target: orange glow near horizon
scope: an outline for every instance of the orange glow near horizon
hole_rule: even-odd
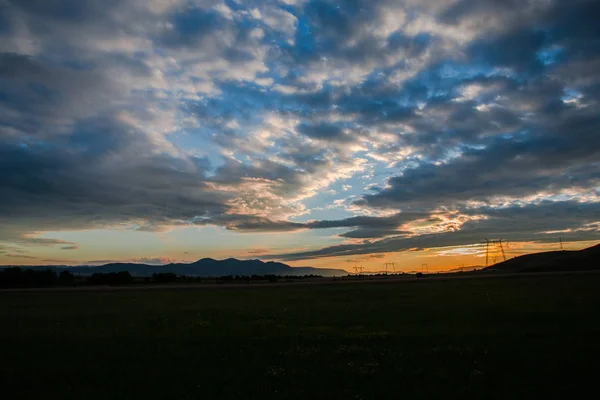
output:
[[[364,268],[363,273],[376,273],[383,272],[385,268],[385,263],[394,263],[397,272],[418,272],[423,270],[432,273],[456,270],[462,267],[466,270],[485,267],[485,244],[480,244],[433,248],[411,251],[380,253],[334,257],[327,257],[286,262],[281,261],[293,267],[311,266],[317,268],[325,268],[342,269],[352,273],[356,265]],[[162,259],[162,263],[177,262],[192,262],[205,257],[223,259],[231,257],[242,259],[261,259],[261,254],[268,253],[268,249],[260,249],[255,250],[231,251],[224,250],[212,251],[205,254],[190,254],[178,253],[168,254],[164,257],[106,258],[106,261],[143,263],[149,260],[157,261]],[[507,259],[526,254],[540,252],[560,250],[560,242],[509,242],[505,249],[505,255]],[[54,259],[37,257],[9,258],[0,255],[0,264],[5,265],[29,266],[34,265],[78,265],[86,262],[75,258]],[[599,241],[583,241],[579,242],[563,242],[563,250],[579,250],[597,244]],[[490,253],[489,266],[503,260],[500,250],[491,248]]]
[[[481,268],[485,267],[485,244],[480,244],[472,245],[432,248],[415,251],[380,253],[342,257],[332,257],[317,259],[287,262],[292,266],[311,266],[319,268],[337,268],[353,272],[353,266],[364,266],[364,273],[374,273],[383,272],[385,268],[385,263],[394,262],[397,272],[419,272],[425,268],[422,264],[427,264],[426,268],[430,272],[443,272],[461,268],[467,269],[476,267]],[[506,259],[532,253],[560,250],[560,243],[520,242],[508,242],[508,247],[504,247]],[[599,241],[582,241],[578,242],[563,242],[563,250],[580,250],[595,245]],[[490,249],[489,265],[503,261],[500,250]]]

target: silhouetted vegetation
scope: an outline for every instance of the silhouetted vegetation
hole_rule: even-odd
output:
[[[44,287],[56,285],[58,281],[56,273],[49,269],[43,270],[22,269],[17,267],[11,267],[0,270],[0,287],[8,288],[15,287]]]
[[[152,281],[158,283],[167,283],[176,282],[178,279],[177,275],[173,273],[154,273],[152,276]]]
[[[274,283],[280,281],[301,280],[303,279],[320,277],[315,275],[297,276],[279,276],[272,274],[262,275],[258,275],[255,274],[251,275],[227,275],[216,279],[222,283],[226,282],[230,283],[235,282],[239,283],[242,282],[265,282]]]
[[[192,284],[226,284],[230,285],[243,284],[266,284],[329,280],[334,281],[377,280],[422,277],[430,276],[430,274],[416,273],[402,273],[388,274],[384,273],[352,275],[325,278],[319,275],[311,274],[301,276],[297,275],[254,274],[250,275],[227,275],[219,277],[205,277],[181,275],[168,272],[154,273],[150,276],[142,277],[136,277],[127,271],[100,273],[95,273],[91,275],[75,275],[71,271],[58,269],[59,272],[48,269],[24,269],[16,267],[0,268],[0,288],[29,288],[58,286],[123,285]],[[478,274],[475,270],[468,274]],[[456,274],[448,273],[449,277]]]
[[[130,284],[133,282],[133,278],[129,272],[125,271],[113,273],[94,273],[91,277],[87,278],[87,283],[94,285],[117,285]]]
[[[131,284],[202,283],[265,283],[290,282],[309,279],[311,280],[322,279],[320,275],[288,276],[278,276],[273,274],[261,275],[230,275],[219,277],[198,277],[182,275],[177,275],[173,273],[155,273],[150,277],[136,278],[126,271],[106,273],[96,273],[86,277],[75,276],[71,271],[63,270],[58,274],[50,269],[23,269],[18,267],[0,268],[0,288],[26,288],[81,285],[127,285]]]
[[[70,284],[74,282],[75,277],[71,272],[64,270],[65,271],[61,271],[59,275],[59,281],[62,283],[66,284]]]

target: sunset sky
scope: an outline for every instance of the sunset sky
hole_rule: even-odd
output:
[[[417,0],[281,1],[188,0],[0,0],[0,265],[99,264],[114,261],[158,263],[232,257],[282,261],[291,265],[352,269],[357,264],[372,272],[382,270],[385,262],[395,262],[398,270],[442,270],[485,263],[484,238],[508,241],[507,256],[559,248],[559,236],[567,249],[579,249],[600,241],[600,2],[589,0]]]

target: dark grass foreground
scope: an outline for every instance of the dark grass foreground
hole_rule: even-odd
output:
[[[393,284],[286,286],[222,289],[92,292],[0,293],[0,384],[4,399],[215,399],[232,398],[281,399],[486,398],[575,398],[591,387],[595,390],[600,369],[600,274],[587,274],[574,276],[408,282]]]

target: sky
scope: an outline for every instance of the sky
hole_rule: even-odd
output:
[[[360,264],[368,271],[381,271],[385,262],[394,262],[398,270],[441,270],[486,263],[484,239],[505,239],[507,256],[559,248],[578,249],[600,241],[600,2],[588,0],[350,0],[346,1],[308,0],[0,0],[0,265],[97,264],[113,261],[160,263],[193,261],[203,257],[278,260],[292,265],[351,269]],[[492,258],[498,262],[501,256],[494,246]]]

